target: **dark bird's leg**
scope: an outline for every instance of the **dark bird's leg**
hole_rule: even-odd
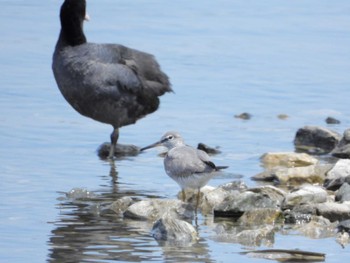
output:
[[[113,133],[112,131],[110,138],[111,136],[111,143],[110,150],[108,158],[111,159],[113,159],[115,151],[116,146],[119,136],[119,130],[118,128],[114,128]]]

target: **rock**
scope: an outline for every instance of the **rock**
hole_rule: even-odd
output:
[[[262,186],[254,188],[250,188],[249,191],[260,194],[266,196],[268,196],[270,199],[275,201],[278,207],[281,207],[286,195],[286,192],[276,187],[268,185],[264,186]]]
[[[178,200],[153,199],[143,200],[135,203],[128,207],[124,213],[124,217],[132,219],[141,220],[156,220],[160,218],[167,213],[172,214],[173,218],[188,219],[193,219],[193,209],[189,205]]]
[[[246,184],[242,181],[237,181],[233,182],[227,183],[205,193],[200,204],[200,207],[204,215],[212,213],[214,208],[215,207],[221,204],[224,200],[230,196],[238,195],[241,192],[247,189],[247,188]]]
[[[323,238],[334,237],[335,235],[334,230],[337,224],[338,223],[332,223],[326,218],[318,216],[313,216],[311,221],[309,223],[298,225],[297,230],[301,233],[305,236],[306,236],[313,239],[319,239]]]
[[[323,253],[317,253],[308,251],[296,250],[274,249],[269,249],[265,250],[258,250],[254,251],[242,252],[239,254],[244,254],[254,258],[265,259],[272,260],[280,262],[321,262],[325,261],[325,254]]]
[[[127,196],[125,196],[112,203],[109,208],[111,210],[118,214],[123,213],[126,211],[129,206],[133,203],[133,199],[131,197]]]
[[[348,183],[344,183],[337,191],[335,197],[335,201],[343,202],[346,201],[350,201],[350,185]]]
[[[245,226],[253,226],[270,224],[274,224],[279,222],[282,223],[283,221],[283,217],[282,212],[280,209],[270,208],[258,208],[244,212],[244,214],[238,219],[238,223]]]
[[[348,159],[341,159],[336,162],[336,163],[332,169],[327,173],[324,185],[327,189],[335,191],[336,190],[340,188],[342,184],[346,183],[350,183],[350,160]]]
[[[289,118],[290,117],[286,114],[279,114],[278,113],[277,118],[281,120],[285,120]]]
[[[325,121],[327,124],[340,124],[341,122],[333,117],[327,117]]]
[[[340,135],[335,132],[325,128],[314,126],[306,126],[299,129],[296,134],[294,141],[294,144],[297,150],[304,151],[315,154],[325,154],[331,152],[335,147],[338,143],[340,139]]]
[[[177,244],[182,244],[192,242],[198,240],[198,236],[196,230],[192,225],[185,221],[174,218],[171,214],[165,214],[158,220],[154,224],[151,233],[153,237],[157,240],[161,240],[166,241]]]
[[[236,118],[242,119],[244,120],[248,120],[252,118],[252,115],[249,113],[244,112],[244,113],[239,114],[234,116]]]
[[[216,148],[210,147],[203,143],[199,143],[197,147],[197,149],[201,150],[209,154],[214,155],[212,154],[217,154],[221,153],[220,149],[219,151],[217,147]]]
[[[316,208],[312,205],[306,204],[302,204],[304,205],[298,205],[292,208],[293,209],[288,209],[284,210],[284,213],[285,223],[290,224],[296,224],[298,225],[310,222],[312,218],[313,215],[316,215]]]
[[[318,161],[317,159],[305,153],[283,152],[276,152],[274,153],[266,153],[262,155],[260,159],[264,166],[265,167],[269,168],[277,166],[281,166],[290,168],[307,166],[312,165],[317,163]]]
[[[275,227],[272,225],[261,225],[255,228],[245,229],[241,226],[229,225],[227,221],[224,222],[219,224],[218,223],[215,229],[216,235],[212,239],[218,242],[233,243],[237,243],[242,244],[246,246],[252,247],[261,246],[259,245],[271,246],[274,242],[274,237]]]
[[[334,156],[340,158],[350,158],[350,129],[346,129],[343,134],[343,136],[339,142],[336,146],[331,153]]]
[[[348,232],[338,232],[336,238],[336,242],[342,246],[344,249],[345,247],[345,246],[349,244],[350,240],[350,236]]]
[[[346,220],[344,220],[338,223],[337,227],[337,231],[340,232],[346,232],[350,233],[350,219]]]
[[[329,202],[318,204],[315,205],[317,214],[329,219],[329,220],[333,222],[338,220],[339,221],[350,219],[350,202],[348,201],[349,202],[337,203],[333,202]]]
[[[294,167],[290,168],[282,167],[281,166],[266,170],[252,177],[252,180],[261,181],[269,181],[273,182],[277,184],[286,185],[291,185],[307,183],[311,184],[318,183],[323,183],[325,179],[325,174],[330,170],[330,166],[328,165],[317,163],[316,165],[312,165],[301,167]]]
[[[127,145],[117,144],[116,146],[115,153],[115,157],[134,156],[138,155],[140,152],[140,148],[134,145]],[[109,155],[109,151],[111,146],[111,144],[107,142],[101,144],[97,150],[97,153],[99,157],[103,160],[107,159]]]
[[[264,225],[266,226],[260,228],[254,229],[244,230],[237,234],[236,239],[237,237],[237,243],[241,244],[245,246],[255,247],[263,245],[268,246],[274,243],[274,232],[275,234],[274,227],[271,225]]]
[[[323,203],[327,201],[328,195],[326,190],[319,186],[307,185],[305,185],[295,191],[291,192],[292,193],[287,194],[283,204],[283,208],[292,208],[298,205],[304,204],[317,203]]]
[[[248,190],[244,192],[237,194],[228,196],[222,203],[214,208],[214,217],[231,217],[236,220],[243,215],[244,212],[252,210],[258,208],[274,208],[278,209],[278,201],[272,199],[268,196],[259,193],[255,193]]]

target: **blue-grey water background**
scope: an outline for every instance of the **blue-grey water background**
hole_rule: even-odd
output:
[[[262,171],[258,158],[264,153],[271,151],[293,151],[293,140],[297,129],[306,125],[318,125],[328,127],[340,133],[350,126],[349,107],[350,89],[350,2],[346,0],[332,1],[319,0],[215,1],[145,1],[89,0],[87,9],[92,20],[84,25],[86,34],[90,42],[119,43],[154,54],[171,79],[175,93],[165,95],[157,112],[121,130],[120,142],[144,146],[155,141],[167,130],[179,130],[190,146],[202,142],[212,146],[220,146],[222,153],[212,158],[216,163],[230,166],[227,174],[214,179],[209,184],[215,186],[234,180],[238,173],[249,187],[257,184],[249,178]],[[164,172],[161,159],[154,150],[135,157],[124,158],[116,161],[116,175],[108,162],[100,160],[95,153],[98,146],[109,139],[111,127],[81,116],[66,103],[58,90],[51,71],[51,58],[60,28],[58,17],[61,1],[55,0],[46,1],[0,0],[0,178],[0,262],[106,262],[115,260],[126,261],[187,261],[228,262],[239,261],[266,262],[237,254],[246,249],[243,245],[215,241],[212,218],[199,217],[200,241],[195,246],[183,248],[167,247],[157,243],[150,235],[148,225],[143,227],[144,222],[127,222],[118,217],[103,217],[93,211],[121,196],[175,198],[179,188]],[[326,262],[345,262],[350,257],[349,246],[343,249],[331,238],[315,240],[298,234],[284,235],[276,233],[273,248],[289,249],[294,248],[326,253]],[[88,189],[96,199],[80,203],[65,199],[64,193],[76,188]],[[250,112],[253,116],[251,120],[245,121],[232,117],[242,112]],[[328,126],[324,120],[330,115],[342,121],[340,125]],[[286,114],[290,117],[285,120],[278,119],[277,114]]]

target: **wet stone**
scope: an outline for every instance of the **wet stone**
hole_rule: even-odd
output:
[[[307,152],[313,154],[325,154],[331,152],[335,148],[339,141],[341,136],[337,133],[326,128],[314,126],[306,126],[299,129],[295,135],[294,144],[296,149],[303,152]]]
[[[124,217],[137,220],[156,220],[160,218],[167,213],[172,214],[174,218],[185,219],[193,219],[193,210],[191,206],[178,200],[153,199],[148,200],[143,200],[135,203],[128,207],[124,213]]]
[[[330,171],[328,171],[324,184],[325,188],[330,190],[334,191],[338,189],[345,183],[350,183],[350,160],[346,159],[339,159]]]
[[[329,219],[329,220],[333,222],[336,221],[340,221],[348,219],[350,219],[350,203],[349,201],[347,202],[340,203],[332,202],[328,202],[320,204],[318,204],[314,207],[316,207],[317,214]]]
[[[340,158],[350,158],[350,129],[346,129],[343,134],[343,136],[340,141],[336,146],[331,153],[334,156]]]
[[[151,233],[153,237],[157,240],[161,240],[171,242],[173,242],[177,244],[181,244],[196,241],[198,238],[197,233],[195,229],[192,225],[185,221],[174,218],[171,214],[165,214],[159,219],[154,223]]]
[[[328,195],[327,191],[321,187],[320,186],[306,185],[294,191],[287,194],[283,204],[284,209],[285,208],[292,208],[298,205],[304,204],[308,204],[323,203],[327,201]]]
[[[140,152],[140,148],[134,145],[129,145],[117,144],[115,150],[115,154],[114,152],[115,157],[134,156],[138,155]],[[106,142],[102,144],[101,144],[97,150],[97,155],[103,160],[107,159],[108,158],[111,145],[111,144]]]
[[[242,216],[244,212],[252,210],[258,208],[278,208],[278,201],[272,199],[268,196],[259,193],[255,193],[248,190],[248,191],[227,197],[222,203],[214,208],[214,217],[231,217],[237,220],[238,218]]]
[[[244,120],[248,120],[252,118],[252,114],[245,112],[237,115],[234,115],[235,118],[243,119]]]
[[[281,210],[280,209],[268,208],[258,208],[244,212],[242,216],[238,219],[238,223],[245,226],[252,226],[269,224],[282,223],[283,221],[283,215]]]
[[[337,119],[333,117],[327,117],[325,120],[326,123],[329,124],[340,124],[341,122]]]
[[[350,201],[350,184],[346,183],[344,183],[337,191],[335,196],[335,200],[339,202]]]
[[[130,205],[134,202],[132,198],[128,196],[125,196],[112,203],[109,208],[111,210],[118,214],[123,213],[125,212]]]

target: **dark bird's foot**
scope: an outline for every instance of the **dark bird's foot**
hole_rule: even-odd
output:
[[[129,145],[117,144],[115,148],[114,155],[116,158],[128,156],[135,156],[139,154],[140,150],[140,148],[134,145]],[[109,157],[110,150],[111,144],[106,142],[101,145],[100,146],[97,150],[97,153],[100,158],[104,160],[108,159]]]

